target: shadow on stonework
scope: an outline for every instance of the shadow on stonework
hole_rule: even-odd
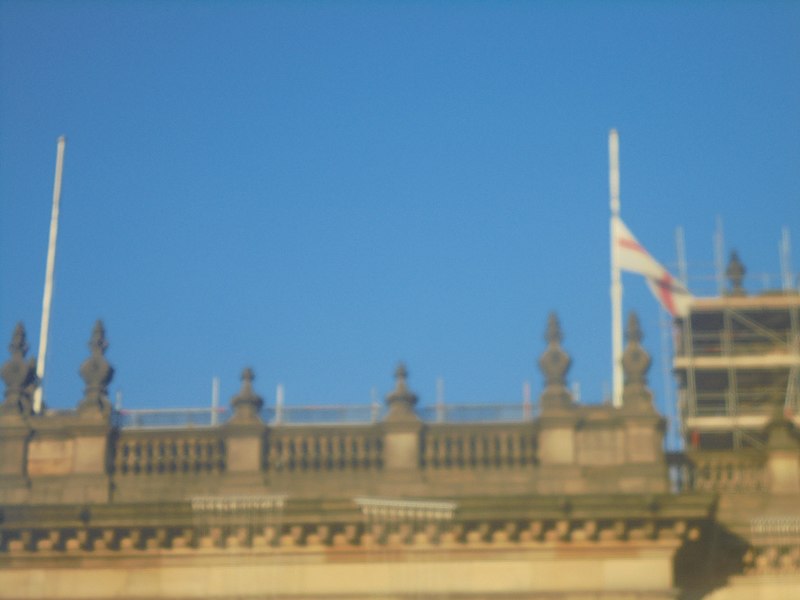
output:
[[[674,561],[674,581],[677,588],[681,590],[678,600],[698,600],[705,598],[715,590],[726,586],[729,577],[743,573],[744,565],[744,558],[748,548],[747,542],[718,523],[709,523],[706,528],[696,540],[687,539],[677,552]]]

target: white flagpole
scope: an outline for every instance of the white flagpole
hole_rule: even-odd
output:
[[[620,207],[619,193],[620,189],[619,160],[619,141],[616,129],[611,129],[608,140],[609,150],[609,179],[611,216],[610,221],[611,284],[612,326],[612,371],[613,377],[612,400],[614,407],[622,407],[623,372],[621,362],[623,349],[622,336],[622,286],[620,273],[618,251],[616,243],[616,230]]]
[[[34,393],[33,412],[38,413],[42,412],[43,396],[43,385],[49,328],[52,296],[59,211],[64,153],[65,147],[65,136],[59,136],[57,144],[57,157],[49,238],[41,324],[36,374],[40,382]]]

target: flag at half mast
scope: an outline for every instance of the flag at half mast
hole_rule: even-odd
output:
[[[693,297],[682,283],[676,279],[646,251],[619,217],[615,217],[613,221],[613,237],[619,268],[623,270],[644,276],[651,291],[663,307],[673,318],[687,315]]]

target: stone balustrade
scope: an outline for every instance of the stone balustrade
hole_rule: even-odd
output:
[[[462,469],[478,469],[533,468],[536,463],[536,433],[528,423],[513,424],[456,425],[446,424],[435,424],[425,428],[421,439],[420,468],[427,470]]]
[[[112,450],[113,460],[111,461],[113,474],[120,477],[167,475],[203,475],[223,473],[226,466],[225,441],[215,429],[201,430],[188,429],[168,431],[122,430],[116,438]]]
[[[362,470],[380,470],[383,466],[383,441],[380,429],[374,426],[358,426],[347,425],[338,427],[290,426],[270,428],[263,448],[264,454],[264,469],[273,472],[292,472]]]
[[[760,450],[747,449],[736,451],[689,451],[685,453],[673,454],[669,457],[671,476],[675,491],[721,492],[730,493],[767,491],[769,486],[767,466],[767,452]]]

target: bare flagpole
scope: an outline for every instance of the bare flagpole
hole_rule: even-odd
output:
[[[40,383],[36,389],[34,394],[33,413],[41,413],[43,405],[43,383],[45,371],[45,367],[53,286],[56,247],[63,164],[64,153],[66,140],[63,135],[58,138],[57,147],[57,157],[53,196],[45,281],[43,298],[39,345],[36,373]]]
[[[622,407],[622,397],[623,377],[621,361],[622,357],[622,286],[620,273],[618,251],[616,241],[616,231],[620,208],[619,192],[620,188],[619,161],[619,141],[616,129],[610,129],[608,141],[609,151],[609,173],[610,207],[611,214],[610,223],[611,283],[612,327],[612,371],[613,377],[612,398],[613,406]]]

